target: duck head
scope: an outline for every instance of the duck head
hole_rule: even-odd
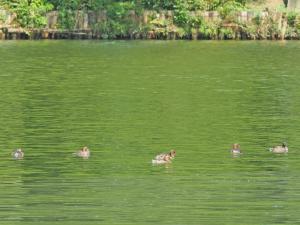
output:
[[[84,146],[82,149],[83,152],[88,152],[89,151],[88,147]]]
[[[236,143],[235,142],[232,146],[232,149],[235,150],[240,150],[240,144]]]
[[[169,155],[171,159],[175,158],[176,154],[176,152],[173,148],[169,153],[168,155]]]
[[[80,151],[78,155],[84,158],[88,158],[90,156],[90,152],[88,148],[89,147],[84,146]]]
[[[285,142],[283,142],[282,145],[283,148],[287,147],[287,143]]]

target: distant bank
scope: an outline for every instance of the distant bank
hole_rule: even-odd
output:
[[[216,11],[189,11],[182,22],[178,21],[178,13],[176,14],[170,10],[166,10],[156,11],[146,10],[142,12],[137,12],[133,10],[128,11],[123,15],[117,18],[111,18],[105,10],[99,11],[77,11],[71,12],[67,22],[66,18],[63,25],[58,11],[51,11],[46,14],[46,21],[45,26],[38,28],[22,27],[15,22],[17,15],[4,10],[0,10],[0,39],[5,40],[28,39],[149,39],[172,40],[180,39],[203,40],[298,40],[300,39],[300,14],[294,11],[272,11],[267,9],[262,11],[245,11],[231,12],[227,14]]]

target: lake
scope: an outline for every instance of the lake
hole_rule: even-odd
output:
[[[287,224],[294,225],[300,223],[300,172],[300,78],[300,42],[247,41],[54,41],[0,41],[0,166],[0,224],[7,225],[118,225],[194,225]],[[170,165],[152,166],[151,161],[157,153],[168,151],[175,148],[178,154]],[[289,154],[272,154],[268,148],[286,141],[289,146]],[[87,145],[91,151],[91,157],[87,160],[74,157],[71,153]],[[12,160],[11,151],[21,146],[25,153],[24,160]],[[230,153],[232,143],[240,143],[243,154],[234,158]]]

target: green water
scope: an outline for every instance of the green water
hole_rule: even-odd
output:
[[[116,225],[186,225],[230,225],[253,224],[257,225],[286,224],[294,225],[300,223],[300,152],[300,78],[300,42],[251,42],[125,41],[113,42],[89,41],[8,41],[0,43],[0,197],[0,225],[53,225]],[[169,166],[152,166],[151,159],[158,153],[167,151],[173,148],[177,150],[176,159]],[[289,146],[289,154],[277,155],[268,152],[268,147],[286,141]],[[72,157],[72,153],[85,145],[91,149],[91,157],[87,160]],[[24,160],[11,160],[11,150],[21,146],[26,154]],[[239,142],[244,153],[241,157],[232,157],[230,151],[231,143]]]

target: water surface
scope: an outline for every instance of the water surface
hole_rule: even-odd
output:
[[[299,180],[300,116],[300,63],[300,42],[264,42],[164,41],[0,41],[0,166],[0,225],[35,225],[39,224],[80,225],[114,224],[143,225],[155,224],[164,225],[188,225],[300,224]],[[166,151],[172,148],[177,149],[177,157],[170,166],[152,166],[151,159],[158,153]],[[268,147],[286,141],[290,150],[287,155],[275,155],[268,152]],[[84,160],[73,157],[71,153],[85,145],[91,149],[91,159]],[[239,157],[232,157],[229,151],[231,143],[240,142],[244,154]],[[21,146],[25,153],[25,160],[16,161],[11,159],[11,150]]]

